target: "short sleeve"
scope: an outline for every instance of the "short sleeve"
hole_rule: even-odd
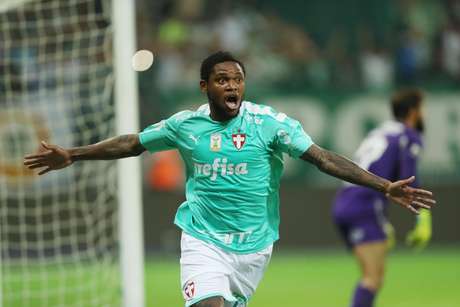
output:
[[[139,139],[141,144],[151,153],[161,151],[173,149],[177,147],[176,141],[177,137],[178,126],[180,122],[182,112],[176,114],[165,120],[163,120],[144,129],[139,135]]]
[[[277,125],[275,130],[274,141],[274,148],[294,158],[300,157],[305,151],[309,149],[313,142],[311,138],[304,130],[302,126],[298,121],[293,119],[286,116],[282,121],[277,120]]]
[[[400,146],[399,169],[399,179],[404,179],[408,178],[412,176],[416,176],[416,181],[411,185],[416,187],[420,185],[417,179],[417,162],[422,149],[423,144],[418,140],[408,140],[404,135],[400,140]]]

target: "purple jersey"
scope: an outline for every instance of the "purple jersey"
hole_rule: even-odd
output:
[[[417,159],[422,147],[422,142],[420,134],[415,130],[406,126],[400,122],[388,121],[371,131],[363,141],[354,156],[354,161],[363,168],[368,170],[373,173],[389,180],[394,181],[407,178],[416,174]],[[374,216],[376,209],[374,203],[386,204],[386,199],[383,194],[369,188],[346,183],[339,191],[336,198],[333,210],[336,219],[346,218],[356,218],[370,216]],[[418,186],[417,181],[412,186]]]

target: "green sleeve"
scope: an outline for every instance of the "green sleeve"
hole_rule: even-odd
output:
[[[311,138],[304,130],[301,125],[298,121],[288,117],[287,117],[280,121],[276,121],[276,127],[273,131],[274,134],[273,139],[273,144],[274,148],[294,158],[300,157],[313,143]]]
[[[144,129],[139,135],[139,139],[141,144],[151,153],[161,151],[173,149],[177,148],[177,145],[176,141],[178,137],[177,134],[179,130],[178,128],[183,118],[183,113],[187,111],[183,111],[176,114],[165,120],[163,120]]]

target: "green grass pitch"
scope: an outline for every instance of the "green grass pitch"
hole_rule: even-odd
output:
[[[288,252],[276,249],[264,278],[249,305],[255,307],[347,307],[353,289],[358,279],[357,266],[350,254],[340,250],[331,250],[296,252]],[[111,263],[56,266],[43,266],[31,263],[30,266],[4,267],[1,276],[3,299],[3,307],[86,307],[90,306],[105,307],[119,307],[120,295],[118,266]],[[418,254],[407,250],[393,252],[389,257],[387,274],[384,289],[378,297],[376,307],[460,307],[460,247],[454,248],[433,248]],[[177,255],[172,257],[147,257],[145,272],[147,307],[179,307],[184,306],[179,284],[179,260]]]
[[[357,266],[350,254],[338,251],[326,251],[295,253],[289,253],[276,250],[264,278],[249,305],[251,307],[333,307],[348,306],[351,293],[358,277]],[[418,253],[405,250],[391,253],[387,266],[387,273],[383,290],[378,297],[376,307],[460,307],[460,248],[445,249],[433,249]],[[166,306],[170,307],[183,306],[183,302],[179,288],[179,268],[178,259],[149,258],[146,265],[146,290],[148,307]]]

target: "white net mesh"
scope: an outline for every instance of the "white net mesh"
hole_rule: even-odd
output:
[[[113,80],[112,67],[112,33],[109,0],[4,0],[0,6],[0,231],[1,256],[0,289],[2,306],[116,306],[120,304],[120,282],[118,267],[116,181],[115,162],[78,162],[67,169],[37,177],[23,167],[23,155],[37,151],[40,139],[66,147],[93,143],[114,134],[114,111],[112,99]]]

